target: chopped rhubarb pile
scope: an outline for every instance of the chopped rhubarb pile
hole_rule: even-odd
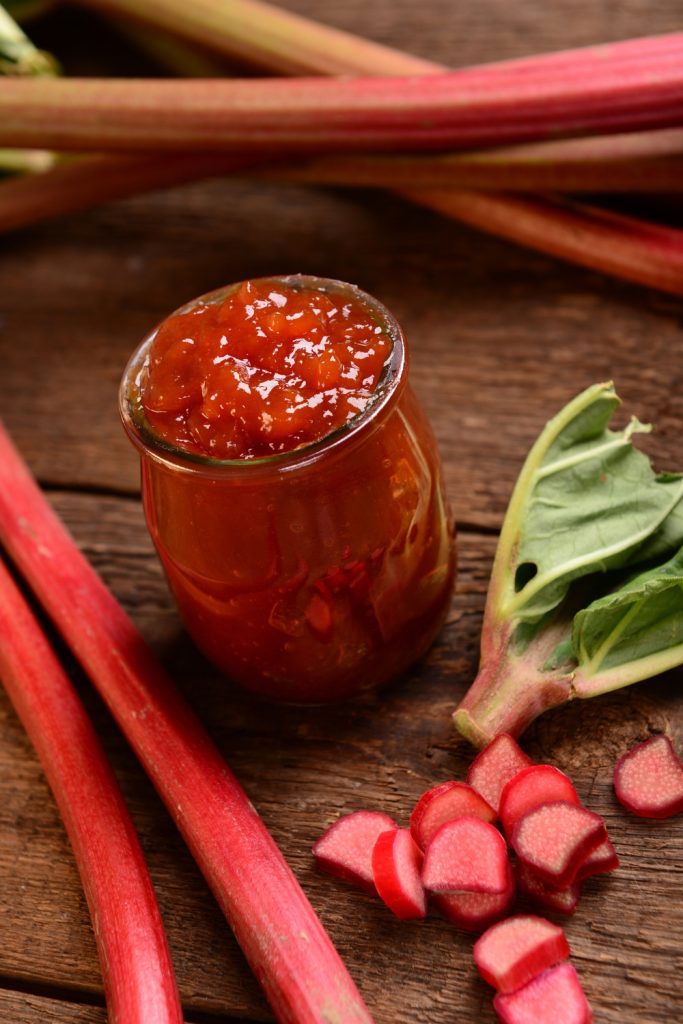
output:
[[[570,952],[564,932],[557,924],[530,913],[511,915],[518,892],[544,909],[570,916],[578,905],[583,879],[615,869],[620,864],[601,817],[584,807],[570,778],[552,765],[534,765],[512,737],[501,735],[483,750],[469,768],[466,784],[452,779],[429,788],[417,802],[410,816],[410,829],[400,828],[381,812],[358,811],[343,817],[326,831],[313,849],[319,866],[379,896],[399,919],[425,918],[429,905],[461,930],[481,934],[474,947],[474,959],[482,977],[498,990],[493,1005],[504,1024],[589,1024],[593,1016],[573,966],[565,962]]]

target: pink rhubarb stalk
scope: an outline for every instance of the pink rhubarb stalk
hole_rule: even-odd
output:
[[[624,132],[681,125],[683,118],[683,33],[677,50],[655,60],[612,67],[608,59],[594,62],[583,74],[568,79],[565,74],[523,75],[510,71],[466,70],[416,77],[317,79],[210,79],[204,80],[8,79],[0,84],[0,144],[13,146],[84,150],[168,150],[255,151],[275,155],[327,151],[370,151],[400,149],[465,149],[575,135]]]
[[[129,619],[78,549],[47,503],[4,429],[0,426],[0,539],[95,685],[138,756],[180,830],[230,924],[280,1023],[319,1024],[333,1019],[342,1024],[371,1023],[369,1013],[317,916],[248,798],[209,737]]]
[[[40,760],[57,803],[72,846],[94,926],[110,1019],[121,1024],[182,1024],[183,1019],[163,925],[140,845],[115,777],[79,698],[4,564],[0,560],[0,678]]]
[[[517,199],[504,193],[489,195],[424,190],[404,193],[407,197],[479,229],[604,272],[679,295],[683,293],[683,234],[629,218],[614,218],[611,214],[592,208],[573,210],[547,200]],[[204,40],[216,50],[274,71],[301,74],[378,74],[407,75],[439,73],[443,66],[332,29],[259,0],[235,0],[228,6],[220,0],[201,0],[191,6],[179,0],[154,0],[143,9],[129,0],[87,0],[105,8],[143,19],[198,41]],[[583,74],[588,63],[604,58],[653,60],[679,49],[681,34],[672,34],[554,53],[484,66],[488,72],[514,69],[522,76],[535,68],[541,73],[550,69],[567,77]],[[561,697],[549,692],[549,703],[560,703]]]

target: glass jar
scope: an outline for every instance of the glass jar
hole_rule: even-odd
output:
[[[402,330],[386,308],[352,285],[309,276],[270,278],[274,286],[315,289],[360,301],[388,334],[393,346],[384,374],[364,411],[324,438],[284,454],[249,460],[218,460],[176,449],[154,436],[138,399],[155,330],[141,343],[128,364],[121,385],[120,406],[124,427],[141,456],[143,502],[148,527],[187,629],[202,652],[230,678],[251,691],[293,703],[321,703],[350,697],[388,682],[425,654],[448,611],[455,569],[454,532],[443,493],[439,458],[433,433],[407,381],[407,355]],[[187,312],[200,303],[221,302],[239,283],[194,300],[178,312]]]

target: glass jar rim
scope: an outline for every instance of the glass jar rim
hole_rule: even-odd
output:
[[[294,274],[248,279],[255,284],[270,284],[300,289],[309,288],[327,293],[340,293],[351,296],[366,307],[382,326],[391,340],[391,351],[375,391],[361,412],[323,437],[286,452],[250,459],[221,459],[186,451],[159,438],[147,422],[144,413],[134,398],[139,392],[140,376],[147,364],[148,354],[161,324],[157,324],[136,347],[125,368],[119,390],[119,410],[124,427],[132,443],[148,456],[177,470],[214,476],[239,472],[253,474],[259,470],[286,472],[302,467],[322,457],[328,457],[342,446],[347,450],[348,444],[379,424],[398,396],[407,378],[408,355],[403,331],[393,315],[381,302],[351,283],[312,275]],[[172,312],[169,316],[190,312],[199,305],[219,302],[246,282],[240,281],[219,288],[195,298]]]

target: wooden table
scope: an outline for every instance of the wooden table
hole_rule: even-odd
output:
[[[450,713],[473,677],[486,584],[501,518],[524,453],[549,415],[590,382],[613,377],[630,410],[659,425],[648,446],[662,467],[681,467],[683,307],[674,299],[562,264],[467,230],[385,194],[215,182],[121,202],[0,240],[0,412],[22,451],[82,547],[187,693],[264,817],[356,978],[378,1024],[493,1022],[490,991],[474,974],[470,937],[435,917],[418,924],[397,923],[379,903],[315,871],[309,853],[312,842],[339,814],[361,807],[383,809],[404,822],[418,794],[435,782],[464,775],[472,753],[452,732]],[[460,534],[459,579],[447,625],[427,659],[381,698],[323,710],[275,709],[236,692],[193,650],[178,620],[144,525],[139,502],[137,461],[118,424],[115,391],[127,354],[149,327],[181,302],[231,280],[293,270],[356,281],[397,313],[412,343],[413,381],[435,425]],[[615,876],[586,883],[579,909],[566,925],[575,963],[600,1023],[645,1024],[683,1019],[683,819],[656,824],[628,817],[612,797],[611,772],[616,757],[634,742],[662,729],[683,746],[683,702],[680,673],[546,715],[524,737],[529,754],[571,772],[582,798],[605,817],[623,863]],[[0,1019],[14,1024],[104,1022],[102,987],[89,920],[69,846],[35,757],[4,695],[0,693]],[[680,28],[681,0],[556,0],[550,3],[502,0],[342,1],[287,0],[290,7],[433,59],[454,65]],[[166,923],[188,1022],[267,1021],[269,1010],[212,898],[148,782],[86,681],[67,660],[117,771],[144,846]],[[111,71],[116,59],[97,50],[109,33],[84,16],[70,16],[68,39],[59,14],[38,31],[42,42],[62,45],[68,68]]]

